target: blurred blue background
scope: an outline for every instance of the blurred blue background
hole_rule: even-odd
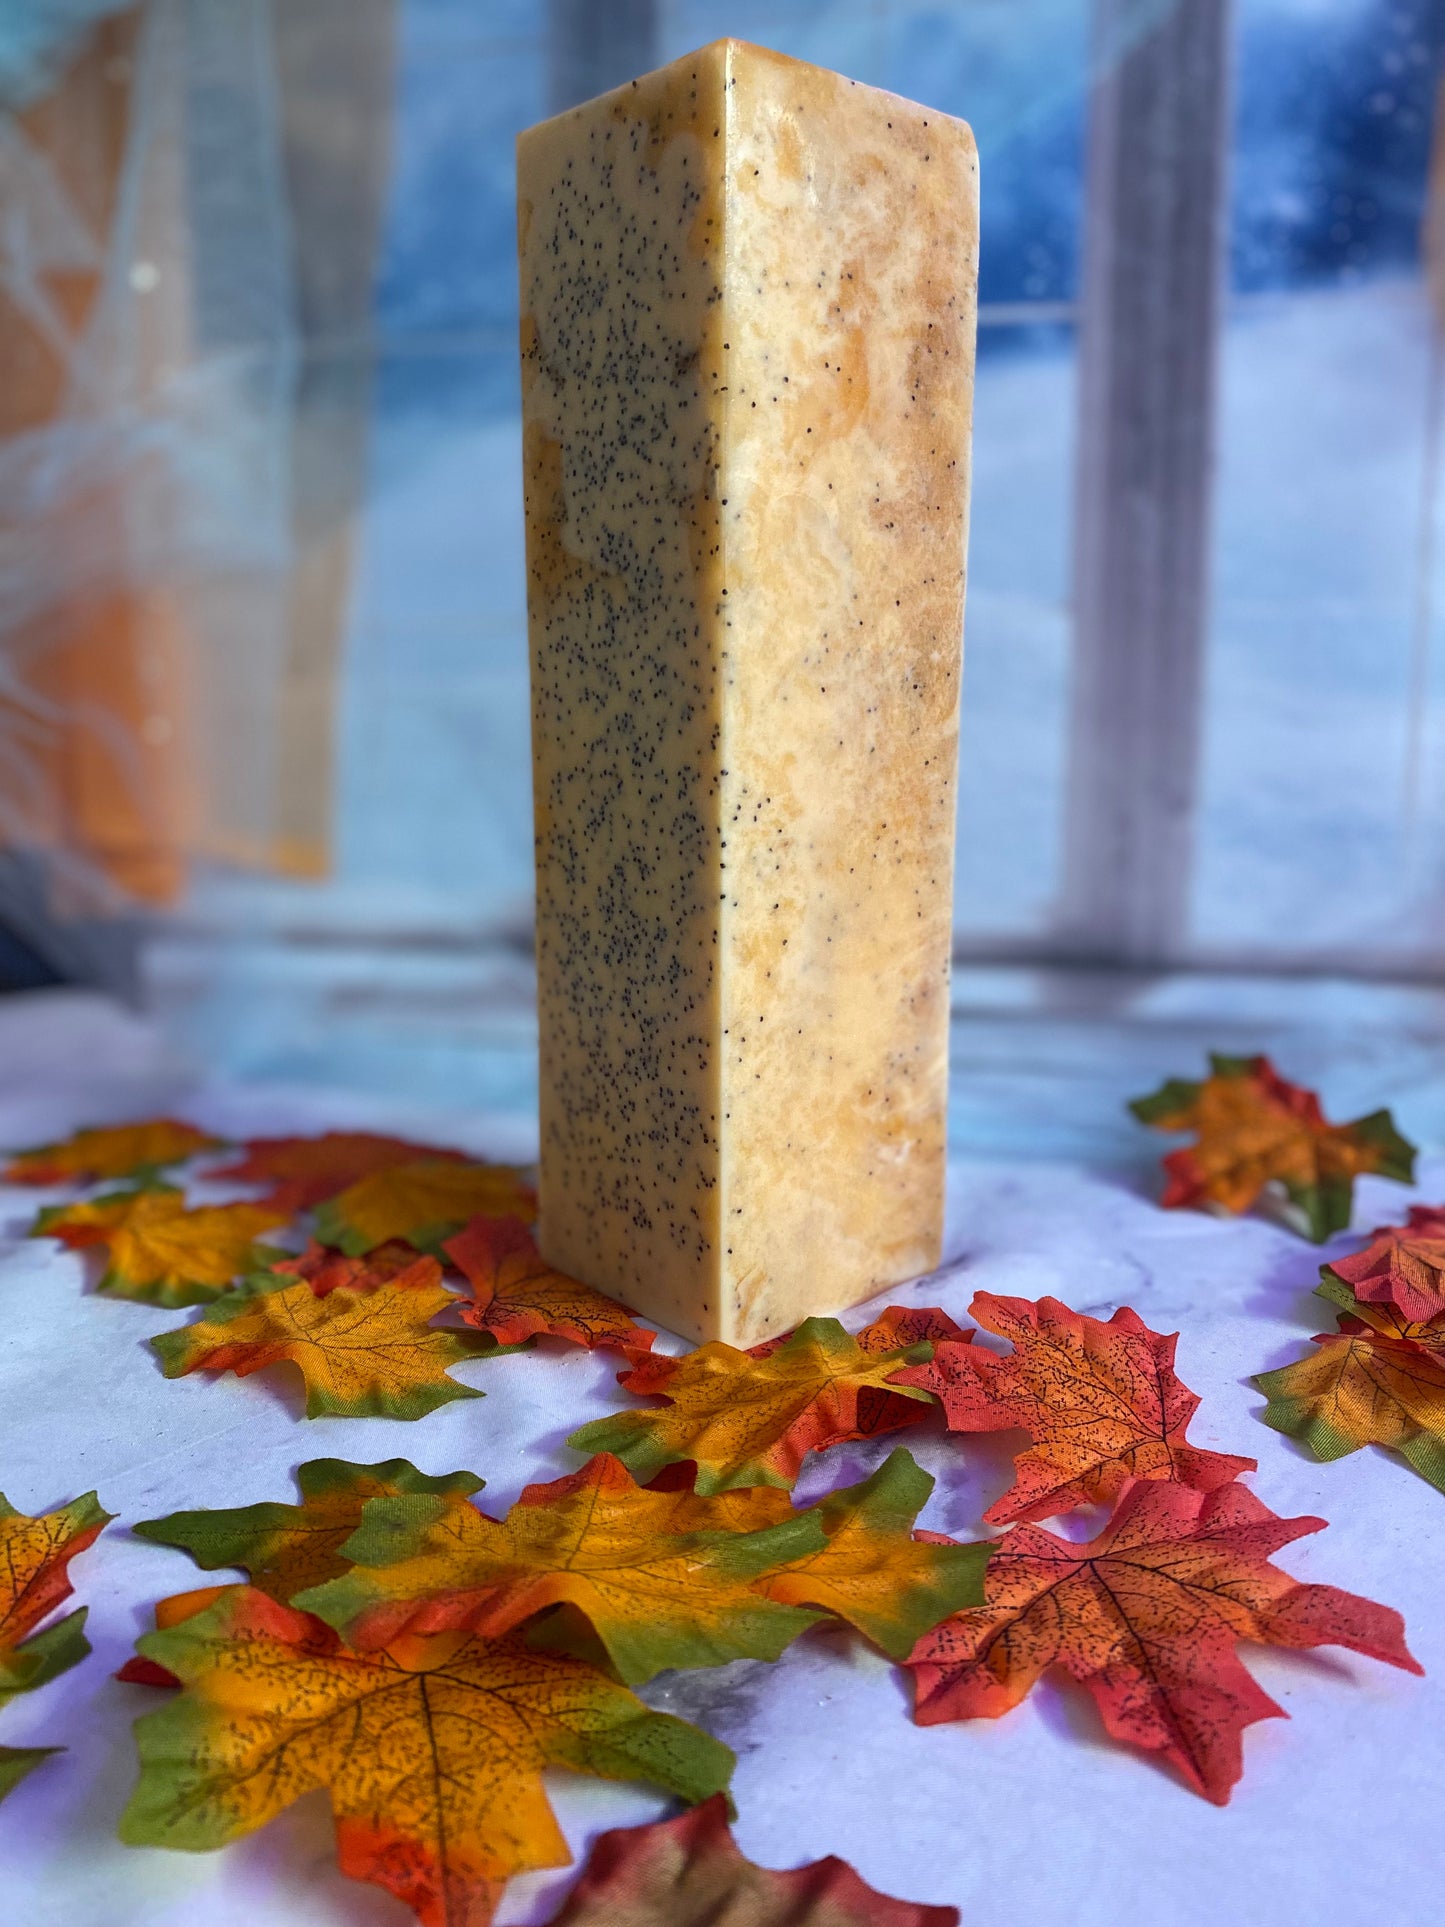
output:
[[[1235,19],[1235,85],[1213,612],[1192,936],[1239,961],[1303,943],[1349,944],[1391,961],[1439,944],[1442,840],[1438,582],[1422,580],[1429,381],[1437,337],[1420,276],[1420,239],[1445,13],[1433,0],[1241,0]],[[530,857],[514,346],[513,135],[548,109],[545,15],[537,6],[408,0],[401,6],[394,172],[375,302],[380,354],[363,563],[349,641],[336,902],[390,898],[398,915],[454,923],[525,921]],[[984,182],[980,346],[957,900],[960,945],[1045,935],[1058,900],[1069,675],[1075,344],[1087,84],[1099,60],[1084,0],[767,0],[675,0],[661,10],[664,58],[730,31],[968,117],[979,138]],[[1416,661],[1421,598],[1431,599],[1427,662]]]
[[[1226,1019],[1246,982],[1279,984],[1272,1008],[1298,1008],[1342,979],[1429,989],[1440,982],[1445,919],[1445,542],[1439,541],[1443,301],[1432,296],[1424,246],[1445,34],[1443,0],[1207,0],[1229,15],[1228,192],[1207,618],[1185,926],[1168,964],[1191,1008]],[[365,367],[367,404],[339,680],[330,876],[289,882],[202,863],[182,907],[145,942],[146,994],[219,1068],[452,1093],[470,1078],[526,1101],[531,840],[516,349],[513,137],[555,105],[559,0],[287,0],[323,47],[370,34],[390,65],[386,182],[366,325],[341,337],[297,323],[287,368]],[[968,118],[980,142],[983,194],[980,338],[955,911],[960,1006],[1078,1003],[1063,902],[1073,668],[1079,333],[1089,120],[1101,78],[1172,13],[1174,0],[662,0],[643,8],[657,62],[724,34],[746,37]],[[171,0],[194,34],[217,0]],[[1153,977],[1112,998],[1179,996]],[[222,67],[206,83],[222,101],[234,76]]]

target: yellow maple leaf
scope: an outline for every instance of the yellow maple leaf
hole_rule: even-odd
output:
[[[640,1488],[617,1459],[601,1454],[575,1475],[527,1488],[503,1520],[492,1520],[463,1498],[424,1494],[367,1501],[361,1526],[342,1549],[352,1569],[296,1601],[340,1629],[353,1646],[385,1646],[404,1631],[472,1630],[490,1638],[503,1635],[539,1613],[564,1603],[586,1618],[623,1681],[637,1686],[663,1669],[719,1665],[743,1656],[772,1659],[821,1615],[764,1599],[753,1588],[756,1577],[823,1546],[824,1533],[814,1516],[794,1512],[785,1495],[769,1488],[705,1498],[688,1491],[657,1492]]]
[[[339,1550],[360,1525],[368,1499],[408,1495],[469,1495],[483,1482],[465,1470],[438,1476],[424,1474],[403,1458],[363,1465],[330,1458],[309,1461],[296,1469],[301,1504],[266,1502],[238,1508],[179,1511],[158,1519],[137,1521],[131,1529],[138,1538],[186,1550],[202,1569],[243,1568],[257,1588],[285,1604],[299,1593],[322,1585],[348,1571],[349,1562]]]
[[[671,1402],[662,1409],[621,1412],[582,1427],[567,1440],[575,1450],[613,1453],[644,1484],[667,1465],[691,1460],[697,1464],[696,1489],[701,1494],[754,1485],[791,1486],[808,1451],[896,1427],[917,1405],[935,1404],[931,1393],[891,1382],[902,1366],[929,1361],[934,1349],[929,1341],[877,1351],[866,1349],[833,1318],[810,1318],[782,1343],[759,1356],[714,1340],[677,1359],[643,1354],[619,1382],[639,1395],[660,1394]]]
[[[350,1571],[294,1599],[363,1649],[387,1644],[400,1633],[466,1629],[495,1637],[554,1607],[562,1612],[532,1628],[533,1641],[602,1659],[633,1686],[666,1669],[719,1665],[741,1656],[771,1659],[825,1613],[847,1620],[895,1658],[905,1658],[921,1635],[948,1613],[982,1600],[982,1572],[992,1544],[963,1546],[913,1528],[934,1481],[901,1449],[868,1479],[801,1511],[776,1487],[758,1486],[703,1496],[687,1489],[660,1491],[638,1487],[616,1459],[601,1453],[574,1476],[527,1488],[503,1520],[490,1520],[462,1496],[409,1494],[367,1500],[360,1527],[341,1549]]]
[[[1337,1333],[1316,1336],[1311,1351],[1287,1366],[1257,1375],[1255,1381],[1270,1401],[1260,1417],[1273,1428],[1303,1441],[1320,1460],[1334,1460],[1371,1443],[1395,1450],[1427,1480],[1445,1492],[1445,1317],[1412,1323],[1393,1305],[1356,1301],[1345,1283],[1325,1270],[1318,1293],[1341,1307]]]
[[[109,1263],[96,1288],[111,1295],[171,1308],[213,1300],[239,1277],[263,1264],[268,1254],[258,1241],[264,1233],[286,1223],[286,1214],[264,1204],[234,1203],[188,1209],[179,1189],[161,1187],[113,1194],[88,1202],[46,1208],[38,1214],[30,1235],[56,1237],[74,1249],[105,1245]]]
[[[360,1256],[391,1239],[403,1239],[415,1245],[435,1247],[475,1216],[517,1216],[530,1222],[535,1214],[535,1194],[520,1170],[511,1167],[453,1160],[425,1159],[375,1170],[317,1208],[317,1233],[323,1243],[337,1246],[349,1255]]]
[[[84,1182],[135,1177],[157,1171],[219,1146],[220,1141],[188,1124],[162,1119],[125,1125],[79,1130],[68,1139],[15,1154],[0,1176],[0,1180],[13,1183],[50,1184],[65,1181]]]
[[[896,1660],[905,1660],[920,1638],[948,1614],[983,1601],[983,1573],[996,1542],[960,1544],[938,1534],[914,1531],[914,1522],[935,1483],[901,1447],[863,1483],[834,1492],[812,1509],[826,1536],[820,1549],[806,1552],[758,1582],[757,1589],[774,1601],[819,1608],[850,1623]]]
[[[542,1771],[554,1765],[611,1779],[647,1781],[692,1802],[724,1787],[734,1760],[727,1748],[679,1719],[649,1711],[630,1691],[575,1657],[532,1651],[518,1637],[492,1643],[457,1633],[405,1639],[374,1655],[349,1651],[317,1620],[245,1587],[228,1589],[204,1611],[138,1641],[143,1657],[180,1680],[188,1690],[136,1723],[142,1776],[120,1825],[126,1843],[193,1850],[218,1847],[254,1831],[303,1795],[323,1788],[332,1800],[342,1872],[376,1883],[410,1905],[425,1927],[485,1927],[507,1878],[520,1871],[568,1864],[569,1853],[543,1790]]]
[[[431,1328],[431,1319],[455,1302],[444,1286],[386,1283],[365,1292],[340,1287],[319,1298],[305,1280],[218,1301],[193,1324],[151,1339],[167,1378],[199,1370],[247,1375],[270,1365],[290,1361],[306,1381],[306,1416],[420,1418],[450,1400],[483,1396],[480,1391],[449,1379],[446,1368],[490,1348],[483,1334]]]
[[[93,1542],[109,1519],[93,1492],[49,1513],[32,1516],[15,1511],[0,1493],[0,1700],[33,1684],[34,1667],[20,1660],[41,1621],[72,1592],[68,1571],[69,1561]]]

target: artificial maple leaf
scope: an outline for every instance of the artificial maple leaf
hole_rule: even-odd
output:
[[[1344,1283],[1359,1302],[1395,1305],[1408,1322],[1423,1323],[1445,1312],[1445,1214],[1433,1207],[1411,1207],[1408,1224],[1378,1227],[1365,1250],[1324,1267],[1323,1271]]]
[[[0,1708],[18,1694],[39,1688],[77,1664],[91,1650],[84,1633],[85,1607],[44,1628],[40,1624],[72,1591],[68,1562],[91,1544],[112,1516],[104,1512],[93,1492],[47,1514],[30,1516],[17,1512],[0,1494]],[[0,1748],[0,1799],[34,1767],[59,1749],[51,1747]]]
[[[570,1655],[534,1652],[516,1637],[493,1643],[454,1633],[404,1640],[374,1655],[347,1651],[320,1622],[249,1588],[234,1588],[199,1615],[139,1640],[140,1653],[184,1682],[185,1692],[136,1722],[142,1775],[120,1825],[127,1844],[210,1849],[249,1834],[303,1795],[324,1788],[333,1802],[341,1871],[381,1886],[411,1906],[425,1927],[485,1927],[509,1875],[564,1864],[571,1858],[542,1788],[542,1770],[555,1765],[605,1778],[647,1781],[692,1802],[721,1789],[734,1763],[728,1748],[676,1718],[651,1712],[630,1691]]]
[[[16,1153],[0,1175],[0,1182],[45,1185],[68,1181],[85,1183],[113,1179],[140,1179],[220,1145],[221,1141],[185,1123],[164,1119],[119,1126],[80,1130],[64,1141]]]
[[[363,1650],[389,1644],[400,1634],[465,1629],[489,1638],[503,1635],[540,1612],[565,1603],[586,1617],[621,1680],[636,1686],[663,1669],[719,1665],[740,1657],[773,1659],[821,1615],[760,1597],[752,1582],[826,1543],[818,1518],[793,1511],[785,1495],[767,1488],[713,1497],[642,1489],[617,1460],[603,1453],[570,1477],[527,1488],[503,1520],[494,1521],[469,1504],[439,1497],[370,1501],[360,1528],[343,1548],[352,1570],[297,1600]]]
[[[526,1224],[519,1217],[477,1217],[442,1247],[472,1287],[472,1297],[459,1303],[462,1320],[492,1335],[499,1345],[517,1345],[535,1336],[554,1336],[588,1348],[609,1347],[631,1352],[649,1349],[657,1334],[638,1325],[624,1307],[589,1286],[552,1268],[541,1255]]]
[[[535,1194],[520,1171],[512,1167],[457,1160],[430,1159],[386,1167],[370,1174],[318,1207],[315,1220],[320,1241],[358,1257],[395,1238],[429,1249],[439,1245],[475,1216],[520,1216],[530,1221],[535,1212]]]
[[[664,1669],[719,1665],[739,1657],[776,1659],[789,1642],[826,1613],[849,1621],[894,1657],[905,1656],[922,1632],[959,1606],[981,1598],[979,1574],[990,1548],[915,1541],[912,1524],[934,1481],[900,1451],[868,1480],[803,1511],[794,1511],[784,1493],[767,1485],[710,1495],[640,1488],[616,1459],[603,1454],[570,1478],[528,1488],[503,1521],[493,1521],[462,1500],[408,1498],[368,1502],[362,1526],[341,1550],[352,1570],[294,1601],[331,1624],[361,1650],[388,1643],[400,1633],[464,1629],[495,1637],[554,1607],[565,1613],[535,1630],[537,1638],[607,1664],[628,1684],[637,1685]]]
[[[811,1509],[827,1536],[821,1549],[801,1555],[775,1576],[763,1575],[754,1588],[773,1600],[819,1608],[853,1625],[892,1658],[904,1661],[923,1634],[948,1615],[983,1600],[983,1573],[994,1542],[960,1545],[935,1534],[914,1534],[914,1520],[934,1488],[934,1480],[900,1447],[865,1482],[833,1493]]]
[[[949,1342],[963,1344],[971,1342],[974,1333],[959,1326],[948,1313],[938,1307],[909,1307],[889,1306],[878,1318],[854,1335],[861,1351],[870,1354],[890,1352],[924,1342]]]
[[[780,1345],[757,1358],[716,1340],[678,1358],[643,1355],[618,1381],[639,1395],[658,1394],[671,1401],[666,1408],[618,1413],[580,1428],[566,1442],[580,1452],[613,1452],[644,1484],[668,1465],[689,1461],[696,1463],[696,1491],[702,1495],[749,1485],[791,1486],[808,1451],[891,1430],[911,1419],[910,1403],[933,1405],[932,1395],[915,1388],[895,1388],[890,1379],[904,1365],[927,1362],[933,1350],[930,1341],[879,1351],[867,1351],[834,1318],[810,1318]]]
[[[367,1500],[408,1495],[467,1496],[479,1490],[484,1482],[466,1470],[438,1476],[424,1474],[402,1457],[368,1465],[327,1458],[301,1464],[295,1476],[303,1501],[298,1505],[265,1502],[241,1508],[175,1512],[160,1519],[138,1522],[132,1529],[139,1538],[185,1550],[204,1571],[227,1567],[245,1570],[253,1585],[281,1603],[290,1603],[296,1594],[334,1579],[349,1569],[340,1548],[361,1523]]]
[[[29,1235],[55,1237],[71,1248],[106,1247],[108,1263],[96,1289],[109,1295],[172,1309],[216,1299],[239,1277],[265,1263],[270,1253],[259,1241],[264,1233],[286,1223],[285,1215],[261,1204],[237,1203],[186,1209],[183,1193],[169,1186],[114,1193],[96,1200],[41,1209]]]
[[[853,1335],[859,1351],[867,1355],[898,1353],[918,1344],[945,1341],[962,1345],[971,1343],[975,1334],[958,1326],[951,1316],[938,1307],[912,1308],[889,1306],[877,1319]],[[857,1436],[874,1437],[915,1424],[927,1416],[929,1406],[916,1403],[909,1393],[888,1386],[866,1385],[858,1389],[856,1410]],[[757,1360],[769,1357],[790,1341],[794,1334],[788,1331],[748,1348],[748,1356]],[[629,1382],[632,1390],[652,1389]]]
[[[1073,1311],[1052,1296],[1033,1301],[978,1292],[969,1313],[984,1329],[1011,1340],[1014,1350],[1003,1358],[973,1346],[939,1343],[930,1362],[899,1375],[898,1382],[928,1390],[940,1399],[950,1431],[967,1433],[1016,1428],[1028,1432],[1032,1447],[1015,1460],[1015,1485],[982,1515],[994,1525],[1047,1518],[1082,1504],[1110,1502],[1130,1477],[1173,1479],[1205,1491],[1225,1483],[1257,1463],[1188,1445],[1184,1434],[1200,1400],[1174,1375],[1176,1336],[1153,1333],[1129,1307],[1120,1308],[1107,1323]]]
[[[1359,1302],[1327,1268],[1319,1292],[1341,1306],[1336,1333],[1316,1336],[1313,1349],[1291,1365],[1257,1375],[1255,1381],[1269,1401],[1261,1418],[1274,1429],[1301,1440],[1321,1460],[1337,1459],[1371,1443],[1394,1449],[1429,1482],[1445,1492],[1445,1313],[1423,1324],[1407,1320],[1395,1305]]]
[[[1266,1057],[1236,1058],[1211,1054],[1211,1074],[1203,1083],[1169,1079],[1155,1094],[1134,1101],[1129,1107],[1141,1121],[1163,1131],[1197,1131],[1197,1143],[1163,1158],[1168,1180],[1161,1202],[1166,1207],[1216,1205],[1236,1215],[1252,1206],[1268,1183],[1278,1182],[1292,1203],[1304,1214],[1310,1238],[1319,1243],[1350,1223],[1354,1177],[1371,1172],[1409,1183],[1413,1178],[1414,1148],[1399,1134],[1388,1111],[1380,1110],[1346,1124],[1330,1126],[1323,1117],[1316,1094],[1282,1079]]]
[[[419,1161],[465,1161],[462,1152],[372,1133],[331,1131],[315,1137],[286,1137],[249,1139],[240,1160],[213,1174],[218,1178],[268,1186],[266,1201],[292,1215],[314,1208],[378,1171]]]
[[[194,1589],[161,1599],[154,1604],[153,1615],[156,1630],[164,1631],[202,1613],[225,1595],[240,1588],[234,1585],[221,1585]],[[177,1676],[151,1659],[135,1654],[116,1671],[114,1677],[121,1682],[164,1688],[180,1688],[181,1682]]]
[[[91,1649],[84,1629],[89,1609],[81,1607],[52,1625],[35,1632],[15,1648],[0,1648],[0,1709],[17,1695],[37,1689],[67,1671],[88,1655]]]
[[[1112,1736],[1169,1760],[1195,1789],[1222,1805],[1242,1771],[1241,1736],[1246,1725],[1283,1713],[1255,1683],[1234,1653],[1237,1640],[1293,1648],[1340,1645],[1418,1674],[1397,1612],[1333,1587],[1300,1582],[1268,1562],[1272,1552],[1326,1524],[1318,1518],[1280,1519],[1237,1482],[1205,1494],[1168,1481],[1128,1485],[1103,1533],[1087,1544],[1066,1542],[1034,1525],[1016,1526],[1000,1541],[987,1566],[985,1606],[955,1615],[923,1638],[906,1664],[915,1677],[916,1719],[924,1724],[971,1717],[996,1717],[1019,1703],[1046,1670],[1058,1665],[1089,1690]]]
[[[430,1320],[455,1301],[441,1284],[403,1286],[395,1281],[361,1292],[340,1287],[319,1298],[305,1280],[218,1301],[190,1325],[151,1339],[168,1379],[196,1371],[233,1371],[240,1377],[285,1360],[297,1366],[307,1386],[306,1416],[419,1418],[451,1400],[483,1396],[480,1391],[449,1379],[446,1369],[487,1348],[479,1334],[429,1328]]]
[[[317,1296],[324,1296],[341,1285],[354,1290],[368,1290],[387,1282],[431,1283],[436,1281],[435,1260],[419,1255],[415,1248],[400,1240],[387,1241],[359,1259],[311,1241],[300,1254],[271,1265],[274,1274],[307,1279]]]
[[[399,1458],[365,1466],[336,1459],[319,1459],[300,1465],[295,1476],[303,1497],[300,1505],[265,1502],[242,1508],[178,1512],[156,1520],[137,1522],[132,1529],[139,1538],[184,1550],[206,1571],[228,1566],[245,1571],[254,1587],[284,1605],[305,1589],[320,1586],[346,1572],[350,1563],[339,1550],[360,1524],[368,1499],[421,1493],[465,1497],[481,1489],[485,1482],[467,1470],[438,1476],[424,1474],[406,1460]],[[164,1598],[155,1607],[156,1628],[163,1631],[202,1611],[231,1588],[211,1586]],[[151,1660],[134,1656],[115,1675],[128,1683],[169,1686],[180,1683]]]
[[[28,1774],[45,1759],[65,1749],[54,1747],[37,1747],[15,1748],[0,1744],[0,1802],[4,1799]]]
[[[919,1343],[946,1340],[959,1343],[971,1343],[972,1332],[961,1328],[941,1307],[913,1308],[889,1306],[877,1319],[853,1335],[859,1350],[869,1354],[897,1351]],[[769,1357],[787,1343],[795,1333],[789,1331],[763,1341],[748,1349],[748,1356],[757,1359]],[[923,1416],[910,1405],[908,1411],[908,1421]]]
[[[1337,1275],[1333,1267],[1322,1267],[1315,1293],[1349,1316],[1364,1322],[1372,1329],[1389,1338],[1418,1344],[1445,1353],[1445,1310],[1435,1312],[1425,1320],[1412,1320],[1394,1303],[1373,1303],[1358,1299],[1349,1285]]]
[[[726,1802],[720,1794],[673,1819],[635,1828],[610,1831],[598,1836],[580,1880],[549,1927],[875,1927],[959,1927],[958,1909],[904,1902],[876,1893],[848,1864],[833,1856],[790,1871],[765,1871],[743,1857],[729,1830]]]
[[[31,1517],[18,1512],[0,1494],[0,1691],[24,1690],[27,1668],[16,1663],[23,1647],[42,1619],[72,1593],[67,1563],[91,1544],[112,1516],[103,1511],[94,1491],[51,1512]]]

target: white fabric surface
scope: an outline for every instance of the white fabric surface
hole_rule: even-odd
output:
[[[784,1867],[836,1851],[885,1893],[960,1906],[965,1927],[1200,1927],[1269,1921],[1271,1927],[1421,1927],[1438,1916],[1445,1854],[1433,1807],[1445,1774],[1441,1539],[1445,1499],[1398,1461],[1372,1450],[1323,1466],[1262,1425],[1250,1374],[1294,1357],[1331,1314],[1311,1293],[1321,1253],[1271,1224],[1160,1212],[1144,1193],[1075,1166],[970,1164],[952,1171],[950,1265],[893,1299],[944,1305],[961,1319],[975,1289],[1058,1297],[1095,1315],[1129,1302],[1158,1330],[1180,1330],[1180,1374],[1203,1398],[1196,1442],[1259,1458],[1253,1487],[1280,1514],[1319,1513],[1332,1526],[1279,1555],[1289,1571],[1370,1595],[1403,1610],[1424,1681],[1331,1648],[1312,1655],[1249,1651],[1251,1670],[1292,1717],[1249,1730],[1244,1779],[1227,1809],[1210,1806],[1149,1760],[1107,1741],[1084,1695],[1048,1684],[1004,1720],[915,1728],[901,1674],[845,1633],[807,1635],[776,1666],[750,1662],[658,1681],[646,1697],[707,1727],[737,1749],[738,1841],[760,1863]],[[87,1260],[22,1234],[36,1207],[59,1193],[0,1189],[0,1491],[32,1513],[94,1488],[119,1519],[72,1569],[96,1651],[82,1666],[4,1711],[0,1742],[65,1744],[0,1806],[0,1920],[41,1927],[307,1927],[407,1921],[400,1904],[335,1872],[325,1797],[314,1796],[250,1839],[213,1855],[122,1848],[114,1828],[134,1775],[130,1720],[155,1702],[150,1690],[113,1681],[156,1597],[202,1582],[188,1558],[130,1537],[126,1524],[175,1509],[293,1498],[292,1468],[308,1457],[408,1457],[430,1473],[466,1466],[485,1477],[491,1508],[579,1463],[561,1443],[573,1426],[629,1402],[612,1381],[617,1361],[556,1346],[457,1368],[489,1396],[449,1406],[418,1423],[305,1420],[285,1374],[164,1381],[144,1341],[190,1316],[102,1300],[86,1289]],[[199,1084],[144,1031],[82,1003],[46,998],[0,1002],[0,1145],[32,1143],[75,1125],[174,1107],[208,1127],[239,1134],[357,1124],[420,1130],[496,1155],[522,1155],[534,1137],[530,1118],[428,1116],[352,1096]],[[906,1434],[810,1460],[800,1490],[809,1497],[862,1473],[902,1442],[939,1478],[924,1524],[977,1537],[981,1510],[1007,1485],[1010,1436],[954,1442],[931,1421]],[[665,1804],[644,1791],[553,1774],[548,1787],[578,1857],[597,1830],[659,1816]],[[545,1922],[574,1877],[562,1871],[514,1882],[498,1920]],[[1369,1180],[1360,1186],[1359,1227],[1400,1215],[1408,1193]],[[1416,1197],[1445,1197],[1445,1165],[1435,1162]]]

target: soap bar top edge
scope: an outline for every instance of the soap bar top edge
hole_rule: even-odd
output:
[[[884,96],[911,113],[925,114],[963,133],[977,158],[977,145],[971,124],[964,118],[869,83],[858,81],[831,69],[734,36],[726,36],[707,43],[633,79],[544,118],[519,131],[515,139],[518,153],[533,136],[544,136],[580,114],[594,110],[600,102],[621,103],[629,94],[675,69],[706,60],[719,59],[729,76],[751,62],[796,68],[811,73],[829,75],[871,95]]]
[[[629,96],[645,88],[652,88],[668,76],[693,64],[716,60],[726,73],[737,49],[747,44],[730,38],[720,38],[576,104],[544,118],[519,131],[515,139],[519,157],[529,142],[553,137],[577,117],[594,115],[601,105],[611,103],[614,110],[623,105]]]

